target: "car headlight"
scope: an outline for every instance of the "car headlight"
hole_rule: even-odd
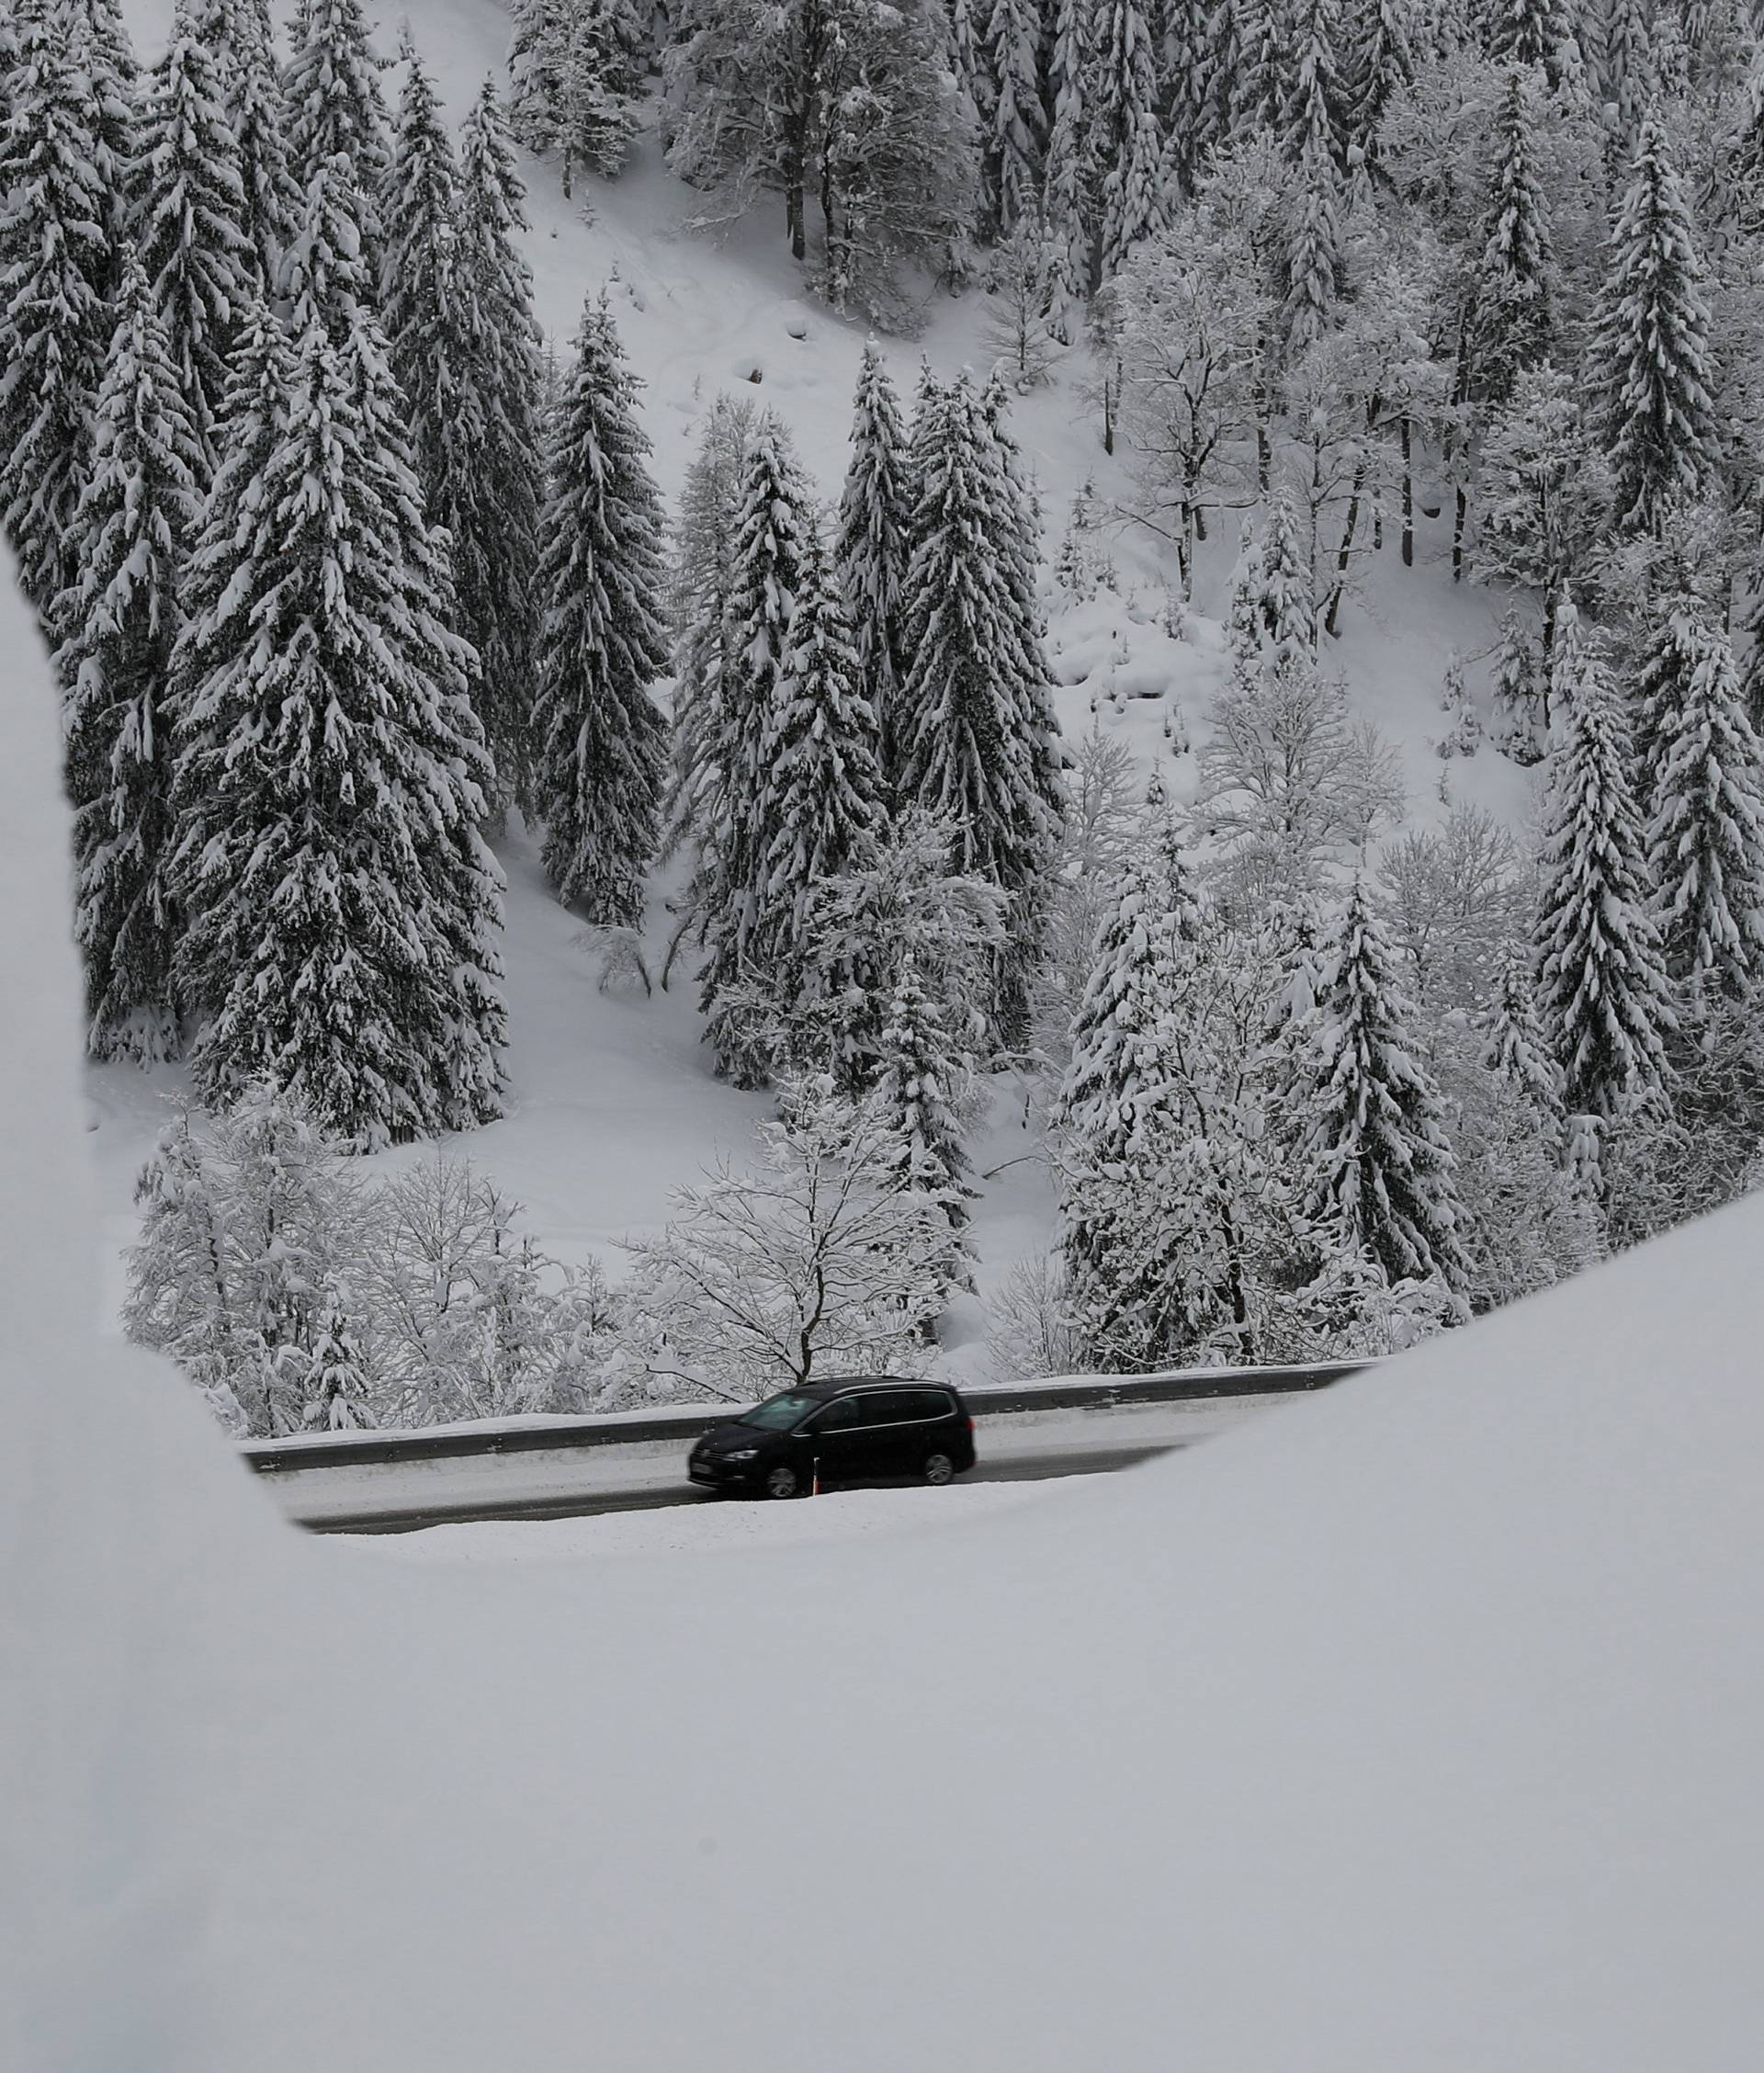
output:
[[[759,1450],[756,1446],[725,1452],[720,1458],[726,1462],[742,1462],[751,1460],[756,1457]]]

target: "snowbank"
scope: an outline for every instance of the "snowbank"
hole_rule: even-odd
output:
[[[1747,1206],[1194,1452],[974,1521],[834,1545],[514,1569],[407,1566],[289,1533],[174,1377],[95,1336],[96,1263],[76,1073],[77,1035],[48,684],[10,594],[0,604],[6,753],[0,757],[0,968],[9,980],[0,1368],[0,2063],[26,2073],[521,2072],[586,2064],[645,2073],[702,2066],[1021,2073],[1183,2067],[1209,2072],[1750,2073],[1764,2054],[1759,1762],[1763,1705],[1759,1210]]]

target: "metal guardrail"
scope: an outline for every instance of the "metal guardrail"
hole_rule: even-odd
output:
[[[311,1435],[293,1440],[243,1443],[240,1452],[254,1472],[280,1477],[312,1470],[564,1451],[671,1440],[688,1442],[745,1408],[734,1405],[672,1407],[650,1416],[624,1415],[511,1425],[486,1422],[485,1429],[411,1430]],[[1045,1382],[962,1387],[962,1396],[978,1417],[1057,1410],[1100,1409],[1254,1395],[1299,1393],[1326,1387],[1368,1364],[1345,1362],[1304,1365],[1181,1370],[1166,1374],[1078,1377]]]

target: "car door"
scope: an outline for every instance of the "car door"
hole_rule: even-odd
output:
[[[866,1478],[888,1478],[917,1472],[926,1426],[916,1407],[917,1391],[898,1388],[869,1391],[857,1400],[865,1406],[860,1427]]]
[[[797,1433],[809,1451],[810,1473],[823,1484],[850,1480],[865,1473],[858,1458],[863,1436],[859,1429],[859,1399],[847,1397],[833,1399],[809,1417]]]

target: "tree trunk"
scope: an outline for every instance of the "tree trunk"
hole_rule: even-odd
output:
[[[1464,570],[1464,544],[1467,520],[1467,492],[1461,483],[1456,489],[1453,549],[1453,572],[1454,583],[1462,581]]]
[[[1412,429],[1410,417],[1405,412],[1400,420],[1402,526],[1401,558],[1405,568],[1412,568],[1414,561],[1414,506],[1412,460]]]
[[[1359,521],[1367,462],[1363,459],[1356,467],[1343,532],[1337,553],[1336,575],[1325,619],[1325,630],[1330,638],[1339,638],[1338,620],[1353,545]]]

